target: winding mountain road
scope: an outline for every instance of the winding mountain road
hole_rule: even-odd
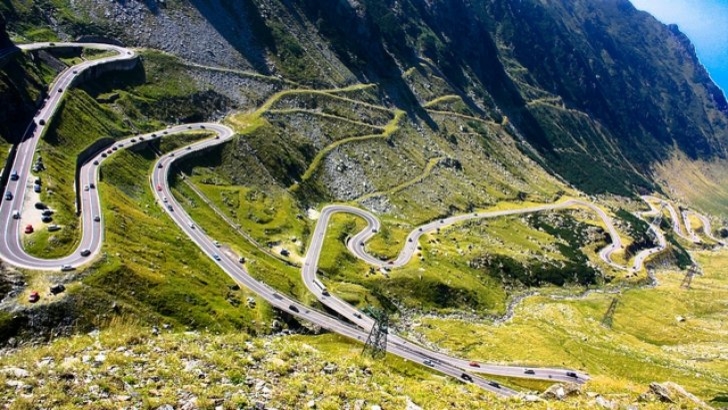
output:
[[[347,247],[357,257],[374,266],[393,268],[404,266],[413,256],[421,236],[449,225],[474,219],[489,218],[578,207],[585,207],[594,211],[603,222],[613,242],[600,251],[600,257],[615,268],[626,269],[610,260],[611,253],[622,247],[621,240],[609,216],[593,203],[572,199],[558,203],[511,210],[458,215],[431,222],[415,229],[409,234],[402,250],[394,261],[382,261],[368,254],[363,246],[380,228],[380,221],[369,212],[346,205],[331,205],[324,208],[316,226],[302,269],[303,280],[307,287],[322,303],[347,320],[313,309],[294,300],[250,276],[243,265],[223,254],[213,239],[196,224],[175,198],[167,182],[174,162],[185,156],[225,142],[234,137],[234,131],[225,125],[214,123],[185,124],[115,142],[112,147],[97,154],[82,165],[80,169],[82,236],[78,249],[70,255],[56,259],[42,259],[27,254],[22,247],[20,230],[24,219],[22,213],[26,190],[31,189],[30,170],[37,144],[47,126],[35,126],[33,122],[18,146],[13,168],[18,177],[8,182],[6,189],[12,199],[2,198],[0,205],[0,228],[5,233],[0,248],[0,257],[7,263],[22,268],[36,270],[53,270],[76,268],[91,261],[102,247],[104,226],[99,196],[96,188],[101,164],[118,151],[162,136],[202,130],[214,133],[214,137],[193,143],[161,156],[156,162],[150,178],[150,184],[159,204],[186,235],[209,257],[232,278],[252,290],[276,308],[349,338],[364,342],[373,324],[373,319],[359,313],[354,307],[325,291],[323,285],[316,276],[317,267],[330,217],[336,213],[349,213],[363,218],[368,226],[348,240]],[[477,376],[472,373],[570,382],[585,382],[589,376],[566,369],[534,368],[481,364],[477,367],[470,366],[470,361],[432,351],[395,335],[389,335],[388,352],[409,360],[427,364],[435,370],[466,382],[471,382],[499,395],[510,396],[518,392]],[[93,66],[136,57],[135,52],[126,48],[104,44],[71,43],[19,45],[24,51],[55,47],[85,47],[117,52],[113,56],[87,61],[63,71],[50,87],[49,98],[36,117],[48,122],[55,113],[66,90],[83,71]],[[641,269],[645,258],[666,247],[663,235],[660,247],[639,253],[632,269]]]

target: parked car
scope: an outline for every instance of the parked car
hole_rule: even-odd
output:
[[[53,225],[49,225],[47,229],[48,229],[49,232],[52,232],[60,230],[61,228],[60,226],[56,224],[51,224]]]
[[[39,302],[40,297],[39,293],[36,291],[32,291],[29,296],[29,299],[28,299],[30,303],[36,303],[38,300]]]
[[[44,223],[48,223],[52,222],[52,217],[49,215],[44,215],[41,217],[41,221]]]
[[[40,193],[41,191],[41,186],[37,184],[34,184],[33,189],[35,193]]]
[[[40,210],[44,210],[48,208],[47,207],[44,203],[40,202],[36,202],[34,205],[35,208]]]
[[[26,234],[30,234],[34,232],[34,229],[32,225],[31,224],[27,224],[24,230],[24,231]]]
[[[54,212],[53,210],[49,209],[44,209],[41,213],[42,216],[51,216]]]

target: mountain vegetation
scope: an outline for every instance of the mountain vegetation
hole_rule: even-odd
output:
[[[521,208],[590,195],[615,221],[626,245],[615,258],[626,266],[640,250],[654,246],[647,224],[635,215],[639,193],[674,194],[717,215],[728,216],[728,185],[722,177],[728,155],[728,102],[699,62],[687,37],[676,26],[665,26],[624,0],[432,0],[161,0],[102,2],[95,0],[0,0],[0,48],[34,41],[112,41],[139,48],[140,62],[133,70],[105,73],[68,91],[38,148],[49,165],[44,179],[54,186],[39,197],[57,210],[60,234],[36,233],[24,237],[27,252],[44,258],[72,251],[81,234],[72,206],[76,155],[100,137],[120,138],[191,121],[222,121],[238,133],[231,141],[179,162],[169,184],[199,229],[220,240],[223,251],[242,257],[251,275],[281,292],[322,309],[303,284],[299,271],[322,205],[341,201],[374,211],[383,222],[380,231],[364,247],[383,260],[394,259],[415,227],[454,214]],[[190,133],[118,153],[102,166],[100,187],[106,226],[102,257],[73,274],[21,273],[1,267],[0,340],[46,339],[104,328],[103,332],[63,339],[38,350],[24,346],[0,360],[0,366],[38,368],[27,383],[0,371],[0,397],[16,399],[15,408],[33,408],[41,394],[68,408],[93,402],[109,408],[129,402],[146,407],[199,400],[200,406],[252,406],[257,400],[284,407],[356,408],[357,399],[397,406],[429,402],[457,408],[540,408],[541,401],[494,401],[477,391],[445,403],[459,385],[443,384],[416,364],[397,362],[388,368],[357,356],[359,346],[280,312],[240,287],[178,230],[155,202],[147,178],[157,156],[208,134]],[[723,359],[711,341],[719,338],[720,308],[726,276],[707,252],[699,255],[707,270],[695,292],[681,292],[676,268],[687,268],[697,246],[668,232],[669,251],[646,271],[626,273],[598,258],[609,240],[603,222],[590,210],[573,208],[530,215],[468,221],[422,236],[414,260],[399,269],[375,269],[348,253],[345,241],[365,226],[362,219],[337,214],[328,229],[319,266],[320,276],[330,291],[359,308],[381,307],[391,315],[393,328],[428,346],[442,346],[465,357],[542,366],[571,366],[599,375],[592,383],[598,393],[582,395],[552,408],[584,407],[607,395],[615,406],[643,400],[647,409],[663,406],[643,394],[653,370],[662,377],[680,362],[676,380],[717,403],[725,400]],[[0,59],[0,161],[43,103],[47,86],[62,69],[99,56],[80,50],[16,52]],[[598,324],[614,294],[625,292],[612,330]],[[65,283],[68,291],[30,306],[29,291]],[[340,353],[330,364],[346,370],[347,384],[331,387],[333,375],[318,362]],[[154,358],[160,369],[144,365],[143,381],[132,370],[141,359]],[[545,383],[504,380],[531,391],[549,387]],[[159,349],[192,353],[162,361]],[[704,377],[702,386],[685,363],[694,361]],[[147,345],[138,334],[154,328],[155,341]],[[225,362],[228,354],[243,359],[240,366]],[[60,397],[65,388],[85,402]],[[286,333],[296,333],[294,344],[285,349]],[[275,389],[273,382],[290,383],[295,389]],[[196,347],[216,345],[215,354]],[[93,374],[82,384],[78,372]]]

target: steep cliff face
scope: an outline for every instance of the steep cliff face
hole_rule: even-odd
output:
[[[85,31],[114,33],[128,44],[155,47],[172,52],[198,63],[229,66],[283,76],[305,84],[323,87],[338,86],[355,82],[374,82],[380,86],[382,101],[407,110],[413,119],[437,128],[423,107],[426,99],[402,74],[409,69],[432,69],[444,79],[450,90],[461,96],[474,114],[501,122],[506,115],[512,128],[535,148],[543,165],[586,191],[628,193],[654,189],[650,169],[677,150],[694,159],[725,159],[728,133],[728,102],[698,62],[691,42],[675,27],[661,24],[646,13],[636,10],[628,0],[518,0],[469,1],[465,0],[361,0],[313,1],[248,0],[241,2],[226,0],[162,2],[100,2],[96,0],[80,0],[51,6],[45,3],[6,8],[16,11],[18,19],[13,28],[19,31],[29,27],[23,16],[46,16],[49,27],[63,35],[76,36]],[[3,0],[12,6],[15,0]]]

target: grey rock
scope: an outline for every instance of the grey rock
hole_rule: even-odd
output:
[[[595,403],[601,407],[604,408],[608,409],[613,410],[617,408],[617,404],[614,402],[606,399],[602,396],[601,395],[596,397]]]
[[[14,377],[18,378],[22,378],[29,377],[30,373],[26,370],[21,368],[13,367],[10,367],[6,368],[0,369],[0,373],[2,373],[5,375]]]

